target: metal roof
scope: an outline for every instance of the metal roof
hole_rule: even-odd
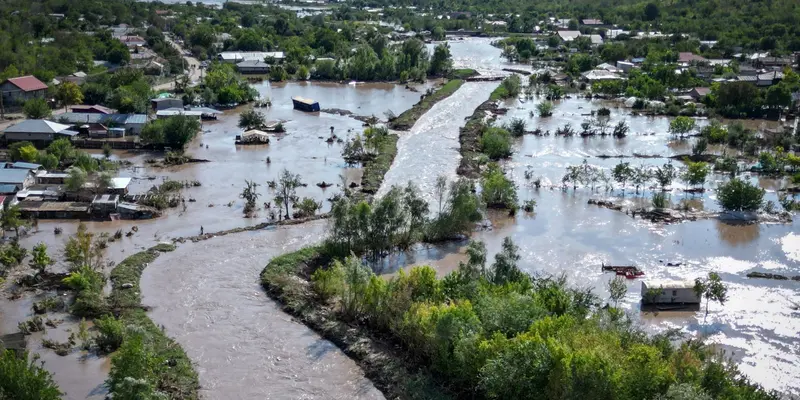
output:
[[[43,166],[40,164],[32,163],[17,161],[17,162],[12,163],[11,168],[21,169],[34,170],[41,168]]]
[[[7,80],[7,81],[20,89],[25,92],[40,90],[44,90],[48,88],[48,86],[33,76],[29,75],[15,78],[11,78]]]
[[[127,177],[116,177],[111,179],[112,184],[111,185],[113,189],[123,189],[127,187],[130,183],[132,179],[133,178]]]
[[[30,173],[30,170],[24,169],[19,169],[7,168],[5,169],[0,169],[0,184],[22,184],[27,178]]]
[[[650,288],[677,289],[693,289],[695,285],[695,282],[690,280],[681,281],[671,280],[648,280],[642,282],[643,287]]]
[[[18,186],[13,184],[0,184],[0,193],[16,193],[18,190]]]
[[[67,130],[70,126],[45,120],[37,119],[39,120],[26,120],[21,122],[6,129],[4,132],[9,133],[58,133]]]

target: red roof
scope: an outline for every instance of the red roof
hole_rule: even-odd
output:
[[[705,62],[708,60],[707,59],[701,56],[693,54],[694,53],[688,52],[679,52],[679,56],[678,61],[682,63],[699,62]]]
[[[33,76],[24,76],[23,77],[11,78],[7,81],[16,86],[23,91],[27,92],[39,90],[47,90],[48,86]]]

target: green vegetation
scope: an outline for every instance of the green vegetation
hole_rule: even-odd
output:
[[[512,140],[510,132],[504,128],[494,127],[487,127],[483,132],[480,139],[480,143],[481,151],[485,154],[492,160],[497,160],[510,157],[512,153]]]
[[[236,73],[233,65],[222,63],[212,63],[205,74],[203,82],[204,91],[200,92],[200,88],[187,88],[186,91],[189,98],[194,100],[197,97],[202,97],[202,102],[211,105],[211,104],[236,105],[249,102],[255,99],[258,95],[257,91],[244,80],[240,74]]]
[[[554,107],[553,103],[549,101],[544,101],[538,104],[537,105],[537,110],[539,114],[540,117],[548,117],[552,116]]]
[[[490,163],[484,172],[481,181],[481,194],[486,206],[490,208],[507,209],[513,213],[518,207],[518,201],[515,184],[506,176],[498,164]]]
[[[468,261],[443,278],[437,278],[434,268],[425,266],[399,272],[389,280],[376,275],[356,257],[334,259],[322,248],[309,248],[274,259],[262,272],[262,283],[269,293],[284,304],[285,309],[330,338],[361,363],[369,377],[382,376],[374,381],[393,398],[421,398],[396,380],[409,378],[410,370],[427,377],[422,382],[438,382],[438,386],[425,388],[445,398],[535,399],[545,392],[550,399],[589,398],[624,399],[651,399],[670,394],[690,392],[711,398],[778,399],[778,393],[769,393],[754,385],[700,342],[692,341],[674,347],[670,334],[650,336],[639,330],[615,307],[602,307],[598,298],[589,291],[567,287],[565,278],[531,277],[519,269],[519,248],[507,238],[492,264],[487,266],[485,245],[474,242],[468,246]],[[386,340],[400,346],[396,354],[379,354],[375,347],[368,345],[367,350],[355,351],[350,344],[355,341],[370,343],[374,340]],[[615,303],[625,294],[623,286],[612,298]]]
[[[410,129],[418,119],[438,102],[448,97],[454,93],[460,88],[464,81],[460,79],[452,79],[434,92],[426,94],[418,103],[395,118],[389,121],[389,125],[392,129],[401,130],[406,130]]]
[[[33,356],[29,362],[27,354],[16,355],[13,350],[6,350],[0,347],[0,399],[29,400],[54,400],[61,399],[62,395],[51,374],[39,362],[37,356]]]
[[[374,157],[365,161],[361,185],[361,192],[373,195],[377,192],[381,185],[385,175],[388,171],[397,153],[397,146],[398,136],[394,134],[389,134],[385,128],[371,128],[372,132],[367,139],[368,147],[374,148]]]
[[[27,119],[43,119],[48,118],[52,115],[52,111],[46,101],[46,100],[39,98],[35,98],[25,102],[23,107],[23,111]]]
[[[248,110],[244,111],[240,114],[238,126],[246,131],[252,129],[257,129],[262,127],[265,123],[265,118],[263,114],[258,112],[253,109]]]
[[[464,79],[472,77],[478,75],[478,72],[473,69],[456,69],[451,72],[450,77],[452,79]]]
[[[180,151],[196,136],[200,129],[200,123],[197,118],[183,115],[179,115],[163,119],[157,119],[152,121],[145,125],[140,136],[143,143],[151,145],[168,146]]]
[[[489,100],[494,101],[510,98],[518,96],[522,89],[521,84],[521,79],[518,75],[514,74],[505,78],[501,83],[491,94]]]
[[[175,250],[172,244],[160,244],[142,252],[137,253],[125,259],[111,271],[112,291],[108,302],[119,318],[106,317],[96,322],[100,335],[97,340],[100,349],[106,351],[118,348],[112,357],[112,365],[107,384],[115,398],[154,398],[158,395],[182,399],[198,399],[198,379],[189,359],[181,347],[170,338],[151,321],[141,306],[139,283],[142,272],[146,266],[158,257],[160,253]],[[127,327],[123,332],[122,327]]]
[[[763,197],[766,191],[757,186],[737,178],[734,178],[729,181],[719,186],[716,190],[719,205],[725,211],[746,211],[753,212],[759,210],[763,204]]]

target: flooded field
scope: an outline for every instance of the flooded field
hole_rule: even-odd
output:
[[[504,164],[518,185],[520,200],[533,199],[538,203],[535,214],[520,213],[514,218],[491,214],[492,230],[476,232],[473,237],[485,241],[492,258],[504,237],[511,236],[522,251],[521,267],[532,273],[565,274],[572,284],[591,287],[603,299],[607,297],[606,282],[613,276],[600,273],[600,263],[637,264],[652,279],[691,279],[718,270],[729,287],[730,300],[723,305],[712,304],[705,324],[703,312],[643,314],[639,311],[640,281],[631,281],[623,307],[651,333],[677,327],[690,336],[706,336],[734,356],[743,372],[764,386],[800,395],[800,284],[793,281],[749,280],[745,274],[754,270],[800,276],[800,223],[734,226],[711,220],[657,226],[614,211],[585,204],[590,198],[611,197],[617,201],[648,204],[651,192],[636,196],[629,187],[624,198],[619,188],[611,192],[581,188],[564,192],[557,188],[567,166],[586,162],[609,169],[620,161],[596,156],[642,154],[668,156],[691,152],[691,142],[672,142],[667,132],[669,119],[631,116],[628,110],[612,107],[611,123],[626,119],[632,130],[626,139],[525,136],[516,140],[514,157]],[[141,285],[145,304],[152,307],[151,317],[182,345],[198,368],[204,398],[382,399],[354,362],[332,345],[279,310],[258,285],[258,274],[272,257],[319,241],[324,233],[324,220],[308,224],[232,235],[180,245],[176,251],[163,255],[145,270]],[[247,179],[261,184],[259,202],[272,202],[273,195],[265,185],[285,168],[301,175],[306,186],[297,194],[323,203],[323,211],[331,207],[327,199],[342,189],[334,186],[322,191],[315,183],[359,182],[360,170],[347,168],[341,157],[341,144],[326,144],[331,125],[341,139],[364,128],[354,118],[322,113],[309,114],[292,110],[291,97],[297,95],[318,100],[322,108],[341,108],[359,115],[382,117],[386,109],[398,114],[416,102],[421,94],[396,85],[345,85],[321,83],[262,84],[254,85],[263,96],[272,99],[272,108],[262,110],[268,120],[286,120],[287,133],[267,146],[245,147],[233,145],[240,109],[226,111],[219,121],[204,124],[204,133],[188,148],[192,156],[211,162],[156,169],[143,163],[151,155],[119,154],[140,166],[121,173],[135,178],[131,192],[141,193],[164,178],[201,181],[202,186],[183,190],[188,203],[158,219],[147,221],[89,222],[88,227],[95,232],[129,231],[134,224],[139,231],[109,246],[108,259],[118,262],[134,252],[172,238],[222,230],[264,222],[269,214],[262,209],[255,218],[243,219],[240,193]],[[453,178],[459,161],[458,129],[496,84],[469,83],[425,114],[409,132],[401,133],[397,156],[381,188],[414,180],[427,198],[438,174]],[[107,359],[85,359],[78,353],[62,358],[40,347],[38,337],[30,337],[31,350],[41,353],[70,400],[100,395],[108,366]],[[578,129],[588,113],[609,103],[569,98],[558,103],[553,118],[530,116],[537,100],[508,102],[509,112],[499,123],[518,117],[525,119],[528,129],[552,130],[567,123]],[[519,66],[506,63],[487,38],[450,41],[456,67],[471,67],[488,74],[501,73],[501,68]],[[456,268],[463,255],[463,242],[439,247],[420,247],[412,254],[393,255],[378,270],[389,275],[405,264],[433,264],[442,275]],[[28,249],[41,240],[59,255],[66,239],[78,226],[76,221],[39,221],[39,231],[21,241]],[[0,298],[0,328],[3,333],[16,330],[17,323],[31,316],[32,296],[14,302]],[[697,208],[716,209],[713,193],[702,196],[683,195],[677,181],[671,194],[673,202],[688,200]],[[545,185],[537,191],[523,176],[529,166]],[[780,182],[751,178],[769,190],[768,199],[773,199]],[[668,159],[625,159],[633,164],[662,165]],[[47,333],[61,340],[69,324]],[[725,179],[715,175],[707,188]],[[57,225],[65,230],[60,236],[52,233]]]
[[[383,399],[382,395],[363,374],[359,367],[334,345],[282,312],[276,304],[266,296],[258,283],[260,273],[271,258],[318,242],[324,234],[324,222],[314,222],[300,226],[284,227],[271,230],[233,235],[181,246],[175,251],[162,256],[146,269],[142,280],[143,304],[154,306],[151,315],[155,322],[165,326],[167,333],[183,345],[199,372],[203,398],[210,399]]]

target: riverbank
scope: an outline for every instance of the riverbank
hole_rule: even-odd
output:
[[[495,114],[499,108],[496,101],[489,99],[480,105],[459,131],[459,138],[461,158],[456,174],[469,178],[478,178],[480,174],[481,154],[480,138],[487,119],[493,119]]]
[[[396,130],[401,130],[405,131],[411,129],[418,119],[429,110],[438,102],[448,97],[457,91],[465,81],[461,79],[454,79],[449,81],[430,95],[423,96],[421,100],[411,108],[405,111],[394,119],[389,122],[389,128]]]
[[[378,191],[397,154],[397,145],[399,138],[397,134],[389,134],[381,144],[378,154],[375,158],[364,163],[363,174],[361,184],[361,192],[368,195],[375,195]]]
[[[199,386],[197,373],[194,369],[190,360],[181,346],[171,338],[149,318],[141,301],[140,279],[145,268],[163,253],[175,250],[175,246],[170,244],[160,244],[128,257],[113,269],[110,276],[112,287],[109,303],[120,321],[125,326],[136,326],[144,330],[148,339],[147,353],[157,360],[163,360],[163,363],[154,366],[154,386],[160,391],[168,394],[170,398],[191,400],[199,398],[198,393]]]
[[[272,259],[261,273],[261,283],[267,294],[280,305],[283,311],[297,318],[307,326],[336,345],[363,369],[367,378],[390,399],[447,399],[454,398],[442,389],[422,365],[400,351],[395,343],[372,334],[364,327],[354,324],[345,323],[337,318],[336,311],[327,304],[323,304],[312,291],[310,279],[312,272],[331,261],[322,254],[320,245],[301,249]]]

